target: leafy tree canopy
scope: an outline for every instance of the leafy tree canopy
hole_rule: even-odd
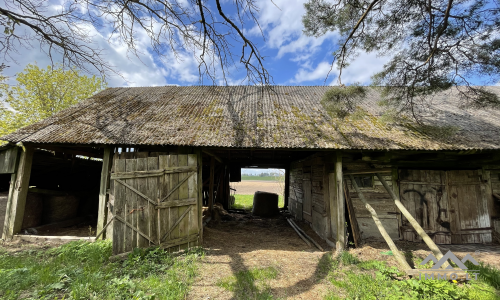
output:
[[[460,86],[461,104],[470,107],[499,106],[500,102],[497,95],[487,91],[484,87],[475,86],[480,80],[482,85],[498,83],[500,70],[500,0],[353,0],[310,0],[305,4],[306,14],[302,17],[306,35],[320,36],[329,31],[335,31],[340,34],[338,50],[334,54],[334,59],[340,72],[339,82],[342,86],[341,76],[342,71],[361,51],[372,52],[391,57],[384,69],[373,77],[373,85],[384,86],[383,93],[386,97],[385,103],[392,104],[400,110],[410,110],[415,116],[415,106],[425,97],[437,92]]]
[[[4,97],[3,102],[0,103],[0,136],[10,133],[17,129],[47,118],[51,116],[55,113],[91,96],[106,87],[101,79],[95,76],[89,77],[81,74],[79,70],[75,69],[64,69],[60,66],[57,68],[47,67],[46,69],[40,68],[36,65],[29,64],[21,73],[17,74],[16,78],[17,84],[13,86],[2,84],[1,91]]]

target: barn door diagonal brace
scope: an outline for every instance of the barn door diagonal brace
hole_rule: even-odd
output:
[[[145,199],[152,203],[154,205],[158,204],[157,203],[139,191],[121,180],[117,179],[113,179],[117,182],[123,185],[139,195],[140,196]]]
[[[153,240],[148,236],[142,232],[137,228],[135,227],[131,224],[119,216],[117,215],[115,215],[114,218],[120,221],[126,225],[134,231],[135,231],[148,240],[152,243],[155,244]]]
[[[183,179],[174,187],[170,190],[166,196],[164,197],[163,198],[160,202],[163,202],[172,194],[185,182],[193,175],[197,173],[198,172],[195,171],[188,173],[188,175]]]
[[[193,206],[189,206],[179,218],[176,222],[163,236],[160,240],[160,243],[172,232],[177,225],[179,225],[179,224],[191,209],[192,207]]]

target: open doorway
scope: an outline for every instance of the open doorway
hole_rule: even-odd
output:
[[[264,169],[260,168],[241,168],[241,182],[230,182],[231,196],[231,208],[237,209],[252,210],[254,194],[258,191],[277,194],[278,196],[278,206],[281,210],[284,206],[285,176],[285,169],[276,169],[268,168]]]

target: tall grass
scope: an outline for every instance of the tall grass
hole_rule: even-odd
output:
[[[196,272],[198,258],[204,254],[200,249],[189,250],[176,258],[172,255],[157,248],[152,248],[143,250],[137,249],[123,262],[108,262],[111,255],[111,241],[99,241],[92,243],[79,241],[70,243],[48,250],[30,250],[11,254],[2,249],[0,253],[0,299],[22,299],[26,298],[45,299],[185,299]]]

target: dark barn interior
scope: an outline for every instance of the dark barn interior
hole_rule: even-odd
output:
[[[95,235],[97,220],[99,193],[100,176],[102,165],[102,160],[96,157],[102,156],[98,151],[94,150],[79,151],[70,149],[45,147],[50,149],[36,149],[34,153],[21,233],[26,234],[34,234],[44,236],[90,236]],[[5,211],[10,181],[10,174],[2,174],[0,186],[0,195],[2,211]],[[2,213],[1,225],[3,228],[5,213]]]

